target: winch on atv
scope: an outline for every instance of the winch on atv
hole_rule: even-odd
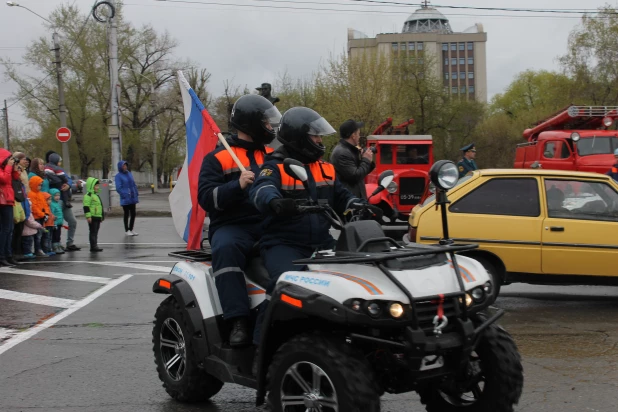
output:
[[[294,262],[308,267],[305,271],[287,272],[280,276],[270,301],[262,329],[257,377],[250,372],[256,348],[231,349],[224,338],[230,334],[223,319],[208,254],[175,253],[184,260],[176,264],[169,275],[156,281],[152,291],[169,295],[157,310],[153,332],[155,359],[159,376],[167,392],[178,401],[205,400],[215,395],[226,381],[257,389],[257,405],[267,400],[274,411],[305,411],[372,412],[380,410],[380,395],[417,391],[429,412],[467,411],[510,412],[519,399],[524,384],[520,357],[511,336],[494,322],[505,313],[500,309],[488,315],[488,307],[494,299],[494,287],[482,264],[456,253],[474,249],[477,245],[458,245],[449,240],[446,216],[447,191],[457,183],[458,171],[451,161],[438,161],[429,173],[442,211],[444,236],[438,245],[416,245],[406,248],[384,234],[370,206],[346,213],[347,224],[326,203],[298,202],[297,213],[322,213],[340,232],[335,250],[317,251],[311,258]],[[262,302],[269,277],[256,255],[246,271],[247,292],[253,309]],[[287,158],[284,165],[286,172],[305,184],[307,177],[304,165]],[[380,190],[388,186],[394,177],[392,171],[384,171],[380,177]]]

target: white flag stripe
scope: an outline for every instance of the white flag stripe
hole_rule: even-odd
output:
[[[61,273],[44,271],[44,270],[39,271],[19,269],[17,268],[2,268],[0,271],[2,273],[32,276],[44,277],[64,280],[77,281],[91,282],[96,283],[107,284],[112,278],[80,275]]]
[[[8,300],[17,301],[61,308],[68,308],[76,302],[75,300],[52,297],[43,295],[39,295],[26,293],[0,289],[0,299],[4,299]]]

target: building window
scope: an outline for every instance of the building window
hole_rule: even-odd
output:
[[[444,60],[444,65],[448,65],[449,63],[449,59],[447,58],[445,59]]]
[[[460,90],[460,92],[461,94],[465,94],[466,92],[466,86],[462,86]]]
[[[460,51],[464,51],[465,49],[465,43],[459,43],[459,49]]]
[[[451,43],[451,51],[456,51],[457,49],[457,44],[455,43]]]
[[[406,51],[406,43],[404,42],[405,43],[401,43],[400,46],[400,50],[402,51]]]
[[[408,45],[408,50],[413,51],[415,50],[415,43],[411,42],[409,42]]]
[[[453,80],[454,79],[457,79],[458,77],[458,76],[457,72],[453,72],[451,76]]]
[[[468,61],[468,65],[470,65],[474,64],[474,59],[471,57],[467,59]]]
[[[468,79],[473,79],[474,77],[474,72],[468,72]]]
[[[392,50],[394,51],[398,51],[399,45],[398,43],[392,43]]]
[[[419,58],[417,62],[419,64],[417,65],[422,65],[424,64],[424,60],[423,58]]]
[[[457,86],[453,86],[451,90],[453,94],[457,94],[458,92],[458,88]]]
[[[449,80],[449,73],[447,72],[448,73],[444,73],[445,79],[445,80]]]
[[[448,51],[448,43],[442,43],[442,50],[444,51]]]
[[[409,63],[412,64],[416,63],[415,62],[415,58],[414,57],[410,57],[409,59]]]
[[[468,42],[467,45],[467,50],[473,50],[473,44],[475,43],[471,42]]]
[[[469,93],[474,93],[475,89],[474,91],[474,86],[469,86],[468,89]]]
[[[416,45],[418,51],[422,51],[423,49],[423,44],[422,42],[418,42]]]
[[[460,58],[459,60],[459,64],[463,66],[464,64],[465,66],[465,58]]]
[[[456,58],[452,58],[451,61],[451,65],[455,65],[457,64],[457,60]]]
[[[460,79],[465,79],[466,77],[466,73],[464,72],[460,72],[459,77],[460,75]]]

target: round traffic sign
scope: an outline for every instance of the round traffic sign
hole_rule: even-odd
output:
[[[61,142],[64,143],[69,141],[71,137],[71,130],[66,127],[62,127],[57,130],[56,135],[57,139]]]

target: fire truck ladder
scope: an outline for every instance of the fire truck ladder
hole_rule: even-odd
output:
[[[618,106],[578,106],[572,105],[567,108],[538,123],[531,129],[524,130],[523,137],[530,142],[535,142],[541,132],[552,130],[590,130],[597,129],[604,126],[609,127],[605,122],[610,118],[609,125],[613,124],[614,120],[618,117]]]

